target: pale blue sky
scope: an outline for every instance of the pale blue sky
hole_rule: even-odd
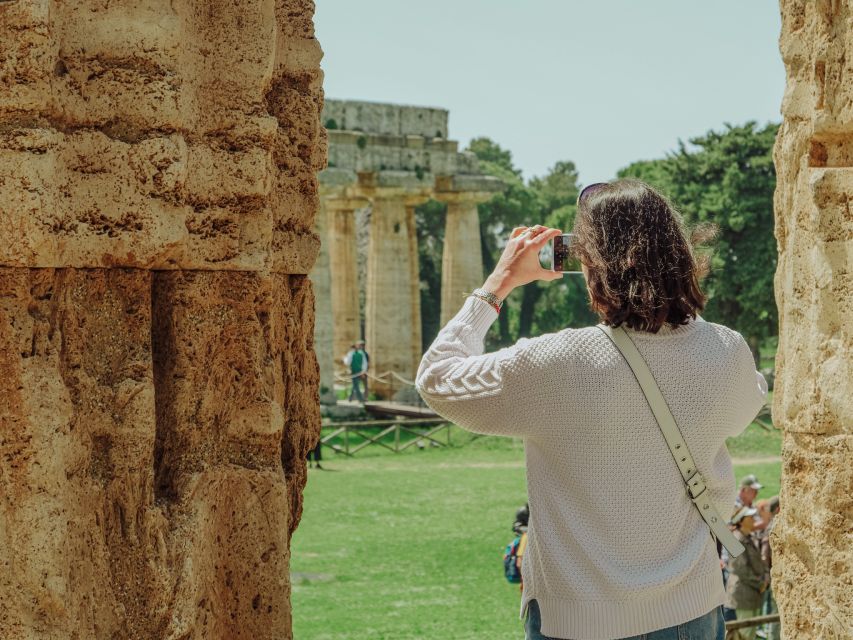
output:
[[[316,0],[316,32],[324,51],[325,90],[327,97],[443,107],[450,110],[449,135],[464,147],[472,137],[487,135],[509,150],[527,177],[542,174],[558,160],[574,160],[584,184],[612,178],[618,169],[635,160],[660,157],[684,140],[730,123],[780,121],[779,109],[784,87],[784,70],[778,49],[780,18],[776,0],[421,0]]]

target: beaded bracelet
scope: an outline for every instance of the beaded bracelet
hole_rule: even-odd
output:
[[[499,313],[500,313],[504,300],[502,300],[492,293],[482,288],[479,288],[472,291],[470,295],[481,299],[488,303]]]

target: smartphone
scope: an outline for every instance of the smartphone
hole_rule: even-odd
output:
[[[551,242],[550,253],[552,257],[551,266],[551,270],[566,273],[573,273],[582,274],[581,264],[573,249],[575,242],[575,234],[568,233],[555,236]]]

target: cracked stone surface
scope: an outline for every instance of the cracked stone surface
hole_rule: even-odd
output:
[[[319,373],[314,348],[314,294],[308,276],[320,242],[313,230],[318,201],[317,171],[325,167],[326,145],[322,126],[321,51],[313,33],[313,3],[306,0],[207,1],[122,3],[19,0],[0,5],[0,474],[0,639],[291,639],[289,544],[301,516],[306,454],[319,435]]]
[[[788,78],[782,109],[784,120],[774,149],[778,183],[775,197],[776,227],[779,255],[775,284],[780,323],[773,411],[774,423],[784,429],[781,512],[771,539],[774,558],[772,581],[781,616],[784,639],[835,640],[853,637],[853,391],[853,216],[849,207],[853,192],[853,88],[848,51],[853,45],[853,4],[849,0],[831,1],[781,0],[782,28],[780,47]]]

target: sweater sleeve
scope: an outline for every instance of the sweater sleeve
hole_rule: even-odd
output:
[[[429,407],[458,426],[475,433],[521,437],[527,434],[532,421],[525,418],[519,406],[526,395],[523,378],[518,372],[526,350],[534,340],[522,338],[515,345],[490,353],[484,353],[484,337],[499,314],[490,304],[476,297],[468,297],[459,312],[440,332],[421,360],[415,380],[416,389]]]
[[[762,373],[756,370],[753,355],[746,341],[741,335],[737,358],[739,375],[743,381],[743,396],[739,403],[739,417],[737,424],[733,425],[735,430],[732,435],[736,436],[741,434],[749,425],[759,413],[766,403],[768,391],[768,384]]]

